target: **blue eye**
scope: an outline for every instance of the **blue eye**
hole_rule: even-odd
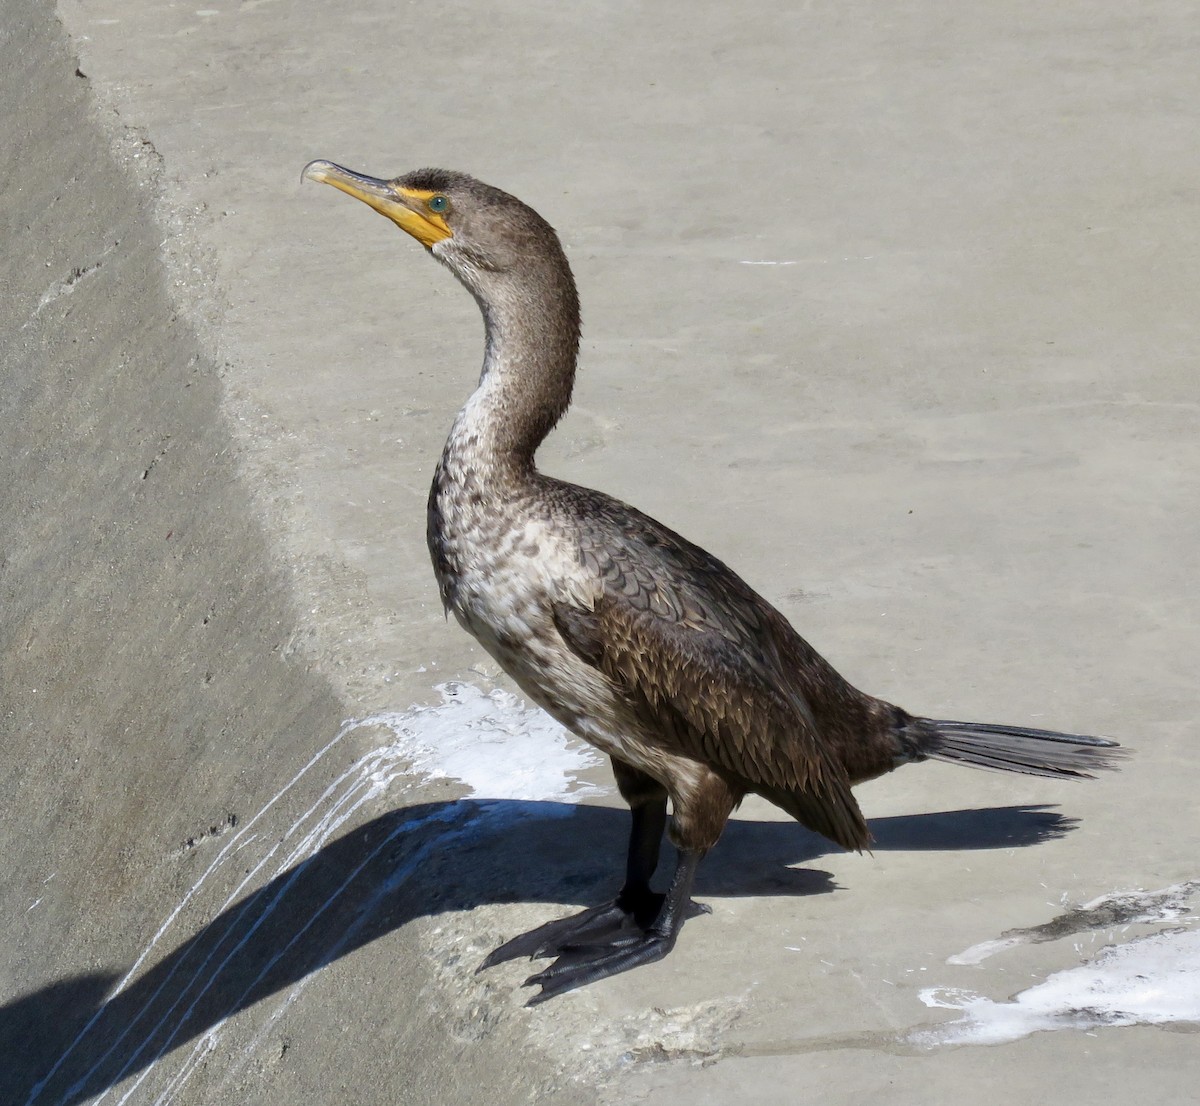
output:
[[[435,213],[443,213],[449,208],[449,202],[446,196],[438,195],[429,199],[427,203],[428,209]]]

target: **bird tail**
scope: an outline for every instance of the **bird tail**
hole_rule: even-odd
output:
[[[1054,778],[1092,778],[1096,770],[1115,770],[1129,753],[1116,742],[1102,738],[999,724],[921,719],[913,719],[917,746],[918,756],[987,769]]]

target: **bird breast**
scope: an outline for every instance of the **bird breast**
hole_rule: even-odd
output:
[[[593,601],[581,562],[530,491],[514,492],[488,485],[476,472],[455,472],[452,460],[444,458],[436,474],[430,500],[428,542],[443,601],[465,628],[509,671],[526,655],[564,646],[553,623],[552,604],[569,597],[589,603]]]
[[[564,601],[590,610],[600,593],[604,583],[583,564],[568,527],[531,493],[513,498],[479,495],[469,475],[452,473],[443,458],[430,496],[429,545],[444,604],[529,697],[575,734],[602,750],[665,780],[670,774],[661,752],[653,748],[641,720],[631,713],[628,702],[598,669],[588,664],[564,642],[554,621],[553,606]]]

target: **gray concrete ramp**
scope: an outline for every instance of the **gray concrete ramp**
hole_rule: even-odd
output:
[[[531,4],[217,3],[209,6],[1,0],[0,351],[0,856],[0,1104],[99,1103],[774,1103],[1191,1101],[1200,1021],[1200,831],[1195,810],[1200,504],[1200,149],[1195,14],[1187,3],[1057,5]],[[747,802],[696,880],[713,914],[690,922],[668,960],[526,1011],[522,963],[474,974],[487,951],[520,931],[612,893],[626,822],[603,762],[518,699],[490,660],[442,614],[424,547],[425,492],[450,419],[476,379],[482,333],[474,303],[424,252],[360,205],[297,179],[317,156],[383,176],[434,163],[468,171],[522,196],[559,228],[581,286],[586,334],[575,406],[540,458],[546,470],[629,499],[732,564],[856,684],[918,712],[1110,734],[1137,750],[1119,774],[1075,786],[924,764],[859,789],[876,841],[870,856],[844,855],[759,801]]]
[[[423,951],[407,948],[401,927],[415,913],[436,913],[431,891],[405,891],[440,828],[472,819],[445,801],[463,789],[439,788],[439,801],[421,805],[396,762],[362,759],[377,744],[343,723],[352,707],[305,647],[305,621],[294,584],[266,519],[280,483],[265,489],[237,432],[212,332],[189,312],[189,290],[203,279],[163,241],[179,237],[156,202],[167,169],[148,134],[128,129],[97,101],[59,26],[35,4],[7,4],[4,11],[3,331],[2,683],[3,752],[0,897],[7,921],[0,975],[0,1100],[7,1104],[139,1101],[394,1101],[399,1077],[411,1102],[474,1095],[479,1077],[440,1017]],[[330,964],[389,935],[386,1017],[357,1032],[362,999],[380,969],[363,964],[337,985],[339,999],[306,995],[321,1025],[318,1049],[302,1045],[287,1011]],[[509,1072],[496,1063],[496,1093],[516,1095],[539,1066]]]

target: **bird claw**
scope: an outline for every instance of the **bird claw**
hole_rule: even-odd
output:
[[[481,972],[500,963],[522,957],[535,959],[555,957],[553,963],[525,980],[522,986],[542,988],[525,1005],[534,1006],[565,992],[663,958],[674,945],[677,933],[665,933],[655,927],[653,914],[646,922],[646,903],[640,903],[636,911],[615,900],[569,917],[552,921],[514,938],[494,950],[476,970]],[[680,920],[711,913],[709,905],[688,900]]]
[[[626,886],[613,902],[585,910],[577,915],[549,923],[513,939],[496,949],[484,962],[480,970],[521,955],[556,958],[550,966],[525,980],[525,985],[542,988],[526,1005],[535,1005],[564,992],[663,958],[673,947],[685,919],[711,912],[707,906],[695,903],[690,896],[696,867],[703,855],[702,849],[680,849],[671,885],[665,894],[654,893],[644,885]]]
[[[586,909],[577,914],[549,922],[517,936],[493,950],[476,969],[477,974],[504,962],[520,958],[543,959],[588,949],[625,947],[638,942],[646,935],[661,906],[663,895],[655,895],[653,903],[639,903],[636,908],[629,908],[618,900]],[[689,900],[683,914],[684,920],[713,912],[710,905]]]
[[[481,972],[500,963],[524,957],[535,959],[557,956],[570,948],[618,938],[623,933],[640,933],[632,911],[627,910],[614,900],[609,903],[587,909],[575,915],[549,922],[516,937],[498,947],[483,961],[476,972]]]
[[[649,931],[636,938],[622,940],[615,944],[582,946],[565,952],[550,966],[525,980],[523,986],[538,986],[542,989],[527,1002],[525,1006],[534,1006],[566,992],[591,983],[664,958],[675,944],[675,935]]]

